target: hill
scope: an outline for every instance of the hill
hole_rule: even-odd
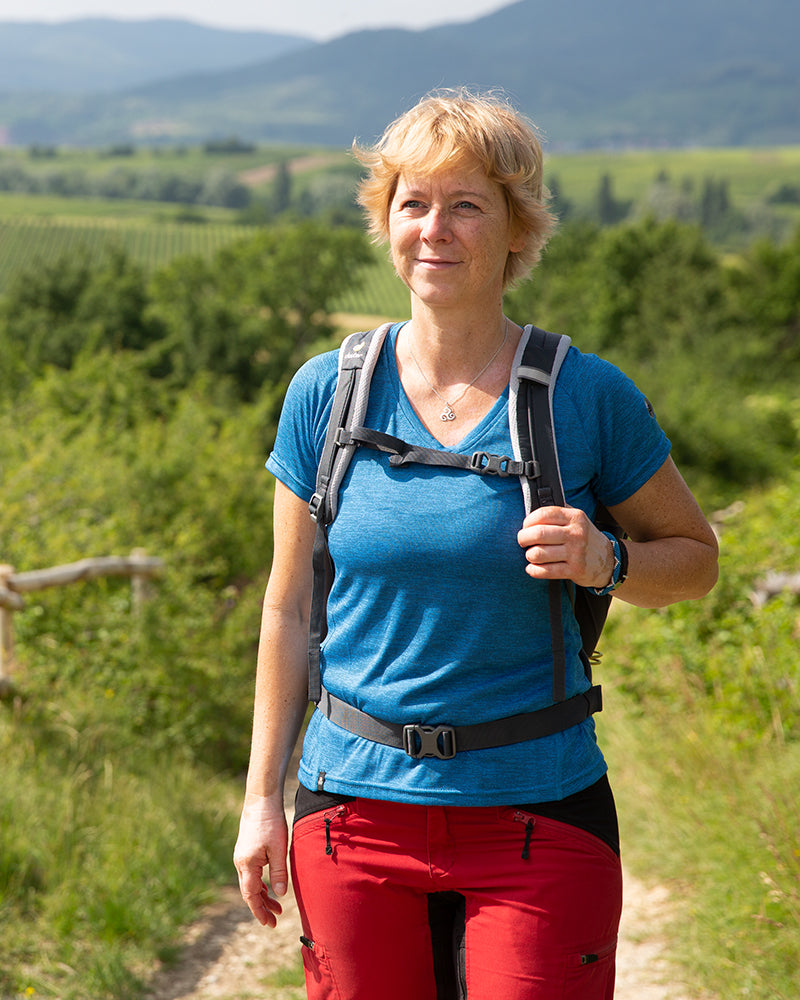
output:
[[[735,145],[800,142],[799,67],[794,48],[800,29],[800,8],[790,0],[765,0],[756,7],[748,0],[676,0],[670,5],[644,5],[636,0],[618,0],[599,8],[593,0],[564,0],[556,5],[540,0],[522,0],[468,23],[446,25],[422,31],[388,30],[354,32],[323,44],[311,44],[222,72],[205,71],[143,85],[122,93],[34,101],[18,92],[0,99],[0,123],[13,143],[52,142],[102,143],[150,134],[171,139],[195,140],[233,132],[246,139],[347,146],[355,135],[368,139],[429,89],[446,86],[504,87],[543,128],[556,148],[674,145]]]
[[[229,70],[247,63],[268,60],[313,43],[303,37],[263,32],[216,29],[180,20],[166,19],[122,21],[105,18],[88,18],[52,24],[0,22],[0,91],[70,94],[115,91],[199,71],[214,72]]]

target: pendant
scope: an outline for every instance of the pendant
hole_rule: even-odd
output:
[[[456,416],[449,403],[446,403],[445,407],[440,416],[440,420],[445,421],[452,421],[456,419]]]

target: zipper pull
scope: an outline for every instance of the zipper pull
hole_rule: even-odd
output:
[[[525,839],[521,857],[524,860],[528,860],[530,856],[530,846],[534,825],[534,820],[529,818],[526,823],[525,828]]]
[[[333,854],[333,850],[331,838],[331,824],[334,818],[342,815],[345,811],[345,807],[341,805],[336,808],[325,813],[324,817],[326,836],[326,848],[325,853],[329,856]]]

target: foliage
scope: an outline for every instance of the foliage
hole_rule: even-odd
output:
[[[739,343],[743,345],[757,380],[766,388],[785,377],[787,370],[793,371],[800,360],[800,225],[792,240],[782,246],[763,239],[755,244],[744,258],[740,266],[732,269],[729,274],[731,320]]]
[[[123,554],[140,545],[166,561],[165,574],[151,585],[151,601],[135,616],[128,582],[110,578],[26,595],[25,608],[14,616],[18,668],[11,700],[0,704],[0,809],[5,818],[0,842],[4,959],[0,988],[3,996],[33,988],[38,995],[78,999],[138,996],[154,955],[170,955],[179,929],[218,882],[228,881],[236,794],[231,776],[240,773],[246,761],[259,604],[271,547],[268,478],[261,467],[273,433],[270,393],[243,407],[206,377],[177,394],[153,383],[134,352],[81,357],[69,372],[49,370],[0,419],[0,459],[5,494],[0,519],[3,558],[23,570],[74,561],[88,555]]]
[[[767,149],[749,148],[644,149],[627,152],[554,153],[547,160],[545,178],[553,196],[555,210],[563,221],[581,219],[603,224],[640,220],[649,217],[699,225],[713,245],[738,252],[760,237],[780,242],[786,239],[800,219],[794,194],[800,157],[800,148],[788,147]]]
[[[12,285],[0,308],[0,344],[6,353],[19,355],[28,369],[36,373],[50,364],[64,369],[71,367],[79,353],[103,350],[142,350],[159,334],[144,318],[146,300],[143,271],[119,249],[108,254],[104,267],[99,269],[91,267],[87,255],[80,251],[33,272],[19,276]]]
[[[798,440],[791,409],[797,357],[797,240],[782,248],[763,242],[728,269],[696,226],[649,218],[636,223],[603,229],[579,221],[568,223],[554,240],[530,281],[509,296],[508,306],[515,318],[569,333],[581,350],[597,353],[620,365],[647,394],[672,441],[677,463],[711,496],[724,501],[724,487],[747,484],[781,473]]]
[[[269,479],[263,470],[286,380],[307,353],[332,342],[332,308],[402,316],[409,302],[385,258],[378,265],[362,238],[350,230],[286,222],[229,246],[209,259],[182,256],[150,274],[121,251],[98,263],[79,254],[24,276],[5,299],[0,316],[0,560],[25,570],[143,547],[166,562],[146,605],[135,614],[127,580],[105,579],[29,594],[14,621],[18,665],[11,694],[0,706],[0,811],[0,931],[5,945],[0,994],[35,993],[70,1000],[136,1000],[154,958],[173,956],[179,929],[218,882],[229,879],[238,782],[246,761],[259,604],[272,546]],[[532,280],[509,297],[510,314],[570,333],[578,345],[618,361],[648,393],[670,434],[679,463],[705,501],[738,501],[714,519],[722,535],[722,578],[709,599],[656,612],[617,607],[604,637],[600,678],[613,690],[600,725],[608,731],[623,819],[639,832],[627,848],[629,864],[678,882],[690,918],[675,930],[679,953],[696,982],[723,995],[790,998],[800,908],[796,801],[788,792],[800,778],[800,686],[797,599],[784,594],[758,609],[748,594],[767,570],[795,570],[800,543],[800,412],[796,400],[800,233],[789,244],[758,243],[731,264],[722,261],[697,226],[650,218],[606,229],[576,217],[553,242]]]
[[[354,272],[370,259],[363,235],[349,229],[328,229],[311,222],[265,230],[219,250],[210,262],[200,257],[182,257],[156,273],[149,285],[143,271],[118,249],[98,267],[91,266],[84,252],[43,267],[37,274],[20,274],[0,306],[0,351],[5,369],[36,375],[49,365],[69,369],[81,354],[94,354],[104,349],[148,351],[151,374],[169,378],[173,386],[186,386],[199,372],[213,372],[230,380],[242,398],[251,398],[263,384],[279,385],[298,363],[309,343],[333,333],[327,315],[333,300],[354,282]]]
[[[768,571],[797,571],[800,536],[800,469],[796,465],[780,484],[754,493],[721,515],[717,521],[721,536],[721,578],[717,587],[705,600],[650,613],[622,606],[611,617],[604,643],[606,655],[602,671],[614,690],[608,700],[615,716],[598,724],[611,729],[612,757],[624,823],[629,822],[628,860],[651,877],[671,882],[682,903],[673,928],[673,953],[689,972],[692,982],[716,995],[788,1000],[796,994],[796,957],[800,949],[800,811],[794,791],[800,778],[800,674],[796,653],[800,627],[798,597],[788,592],[759,607],[750,594]]]
[[[333,301],[353,280],[353,271],[370,260],[362,234],[346,229],[325,230],[314,222],[268,229],[219,251],[212,262],[184,257],[158,273],[153,280],[150,315],[166,329],[163,351],[173,377],[183,384],[199,371],[212,371],[231,378],[243,398],[249,398],[263,384],[281,385],[298,365],[309,344],[334,332],[327,315]]]
[[[0,780],[0,810],[14,820],[0,833],[0,931],[5,942],[0,994],[34,992],[71,1000],[140,996],[155,956],[170,957],[179,931],[216,883],[230,879],[236,793],[234,779],[246,767],[259,606],[272,544],[269,479],[263,470],[286,380],[312,344],[318,348],[333,332],[328,316],[332,300],[368,258],[367,242],[355,232],[306,224],[264,232],[228,248],[209,265],[200,258],[182,258],[150,279],[121,252],[95,267],[80,255],[20,279],[3,304],[0,363],[16,376],[0,399],[0,469],[4,500],[0,515],[3,560],[23,571],[142,548],[167,564],[144,608],[133,607],[130,583],[113,577],[29,594],[14,620],[17,667],[14,687],[0,707],[0,740],[5,765]]]

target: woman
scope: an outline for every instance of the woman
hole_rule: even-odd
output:
[[[322,662],[323,687],[348,705],[390,722],[469,725],[542,709],[552,702],[552,658],[547,580],[562,580],[614,594],[632,604],[655,607],[706,594],[716,580],[716,539],[670,458],[668,443],[638,390],[613,366],[571,348],[557,380],[553,408],[567,507],[542,507],[525,517],[519,482],[424,466],[393,469],[383,453],[360,448],[353,458],[328,540],[335,569]],[[470,1000],[608,1000],[613,994],[615,944],[622,900],[615,807],[591,718],[554,735],[454,755],[417,757],[340,728],[317,710],[305,734],[292,844],[293,883],[303,919],[303,949],[308,997],[380,1000],[434,998],[448,974]],[[429,97],[390,126],[375,148],[356,151],[370,171],[359,192],[374,234],[389,243],[395,268],[411,292],[411,320],[390,329],[372,380],[366,426],[429,447],[510,455],[507,403],[509,377],[522,329],[503,314],[503,292],[535,264],[553,226],[543,196],[541,151],[533,126],[499,99],[456,93]],[[258,667],[252,756],[235,860],[243,896],[259,922],[273,927],[282,908],[261,879],[266,870],[277,898],[287,892],[287,836],[283,798],[284,777],[306,711],[307,647],[314,527],[308,512],[338,369],[335,352],[311,360],[293,379],[268,467],[276,476],[274,559],[265,598]],[[589,520],[601,502],[629,534],[627,578],[620,578],[619,551]],[[567,695],[587,687],[567,600]],[[444,902],[455,962],[447,971],[431,938]]]

